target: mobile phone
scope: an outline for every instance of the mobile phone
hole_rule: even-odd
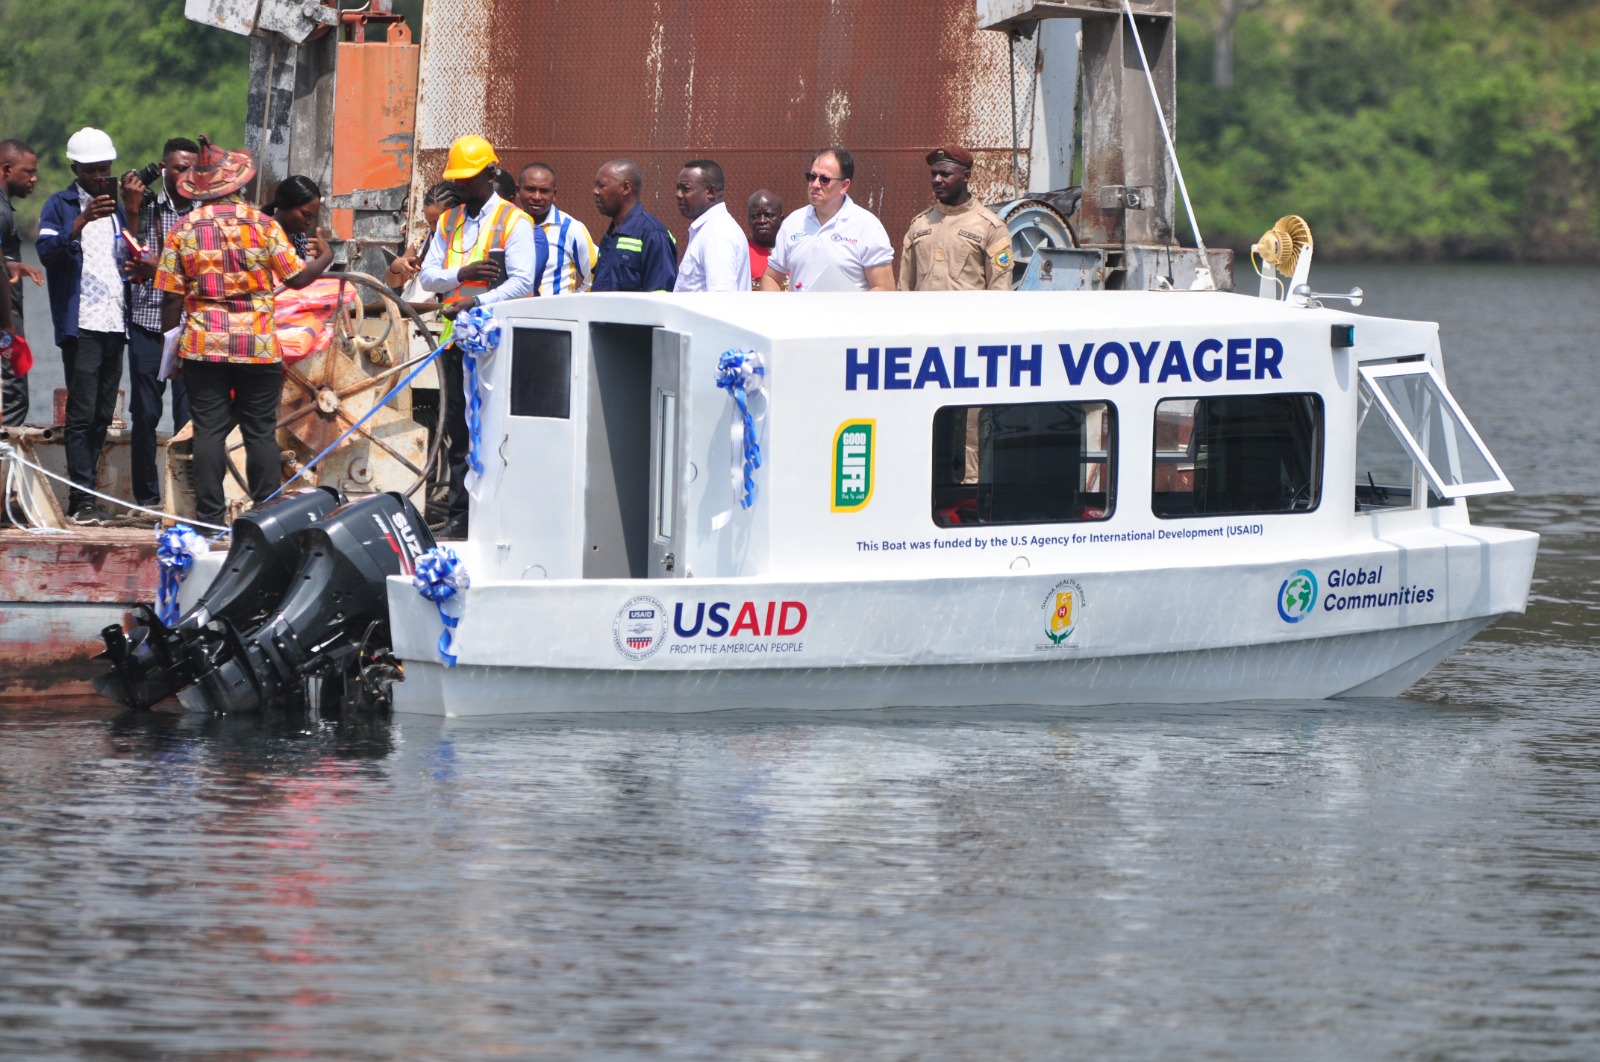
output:
[[[129,229],[122,228],[121,235],[132,256],[137,259],[142,260],[146,257],[147,251]]]
[[[496,249],[488,252],[486,257],[500,269],[500,277],[490,285],[491,288],[499,286],[506,278],[506,253],[504,249]]]

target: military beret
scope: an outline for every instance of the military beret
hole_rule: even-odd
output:
[[[974,157],[970,151],[962,147],[951,145],[937,148],[929,152],[925,159],[930,166],[941,161],[952,161],[970,169],[974,164]]]

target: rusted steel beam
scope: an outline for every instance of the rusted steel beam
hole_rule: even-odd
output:
[[[1138,40],[1132,35],[1126,19],[1096,19],[1083,22],[1083,196],[1077,227],[1080,242],[1087,245],[1168,244],[1174,240],[1175,177],[1160,123],[1173,121],[1176,107],[1176,27],[1170,19],[1140,19]],[[1138,50],[1142,40],[1162,107],[1159,114],[1150,96]]]

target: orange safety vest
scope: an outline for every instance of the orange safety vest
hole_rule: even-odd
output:
[[[502,200],[487,223],[480,222],[476,242],[470,247],[460,243],[457,238],[464,228],[466,217],[466,206],[453,207],[440,219],[438,235],[443,242],[445,269],[456,270],[470,263],[484,260],[491,250],[503,250],[512,231],[520,223],[533,224],[531,217],[514,204]],[[463,283],[445,299],[446,305],[467,300],[490,290],[489,285],[479,282]],[[441,335],[441,342],[448,342],[453,333],[454,320],[446,320]]]

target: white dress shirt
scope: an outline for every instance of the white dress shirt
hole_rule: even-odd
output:
[[[678,271],[674,292],[750,292],[750,264],[748,238],[729,212],[725,202],[718,202],[693,221],[690,226],[687,246]]]

